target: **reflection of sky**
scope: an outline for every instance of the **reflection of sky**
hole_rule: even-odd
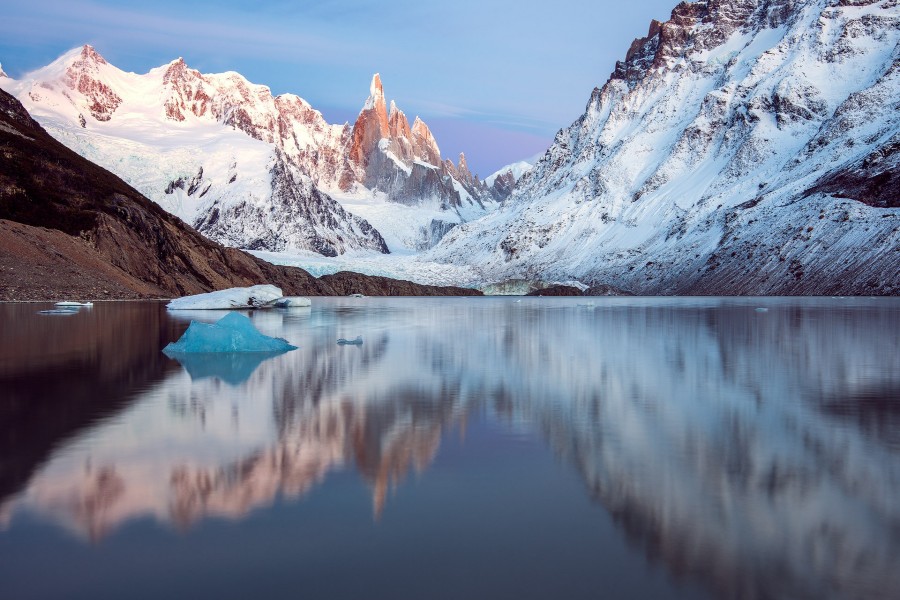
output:
[[[581,115],[593,87],[601,85],[636,37],[645,36],[651,19],[667,19],[675,0],[639,0],[627,3],[562,1],[547,3],[459,0],[451,4],[404,0],[378,4],[356,0],[301,2],[180,2],[161,0],[152,4],[98,0],[38,0],[6,4],[0,24],[0,58],[4,69],[14,77],[50,62],[69,49],[89,42],[120,69],[142,73],[183,55],[189,65],[204,72],[238,71],[254,82],[270,86],[275,93],[291,92],[306,98],[332,122],[352,121],[364,103],[372,73],[381,72],[388,93],[411,118],[418,114],[432,126],[445,156],[454,158],[465,150],[470,166],[484,177],[500,166],[544,151],[557,130]]]
[[[260,331],[296,342],[301,349],[262,363],[243,384],[234,387],[212,379],[193,381],[184,371],[171,374],[125,411],[62,447],[7,510],[48,517],[83,535],[97,538],[141,515],[186,526],[208,516],[243,517],[282,494],[292,497],[318,488],[326,476],[352,465],[369,487],[376,516],[404,496],[412,472],[428,478],[449,430],[464,432],[466,422],[485,414],[531,440],[536,433],[582,477],[588,492],[647,554],[704,579],[723,596],[820,595],[833,591],[900,590],[897,494],[900,490],[900,457],[883,430],[869,430],[866,420],[848,420],[826,408],[835,400],[900,390],[900,313],[858,299],[853,310],[830,310],[828,300],[759,300],[597,300],[595,309],[578,308],[573,299],[512,301],[504,299],[321,300],[303,320],[291,321],[285,313],[256,311],[251,315]],[[366,338],[360,348],[336,346],[337,337]],[[753,310],[764,301],[769,312]]]

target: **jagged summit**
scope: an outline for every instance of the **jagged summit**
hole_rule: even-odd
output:
[[[382,99],[384,96],[383,87],[380,75],[379,73],[374,73],[370,86],[370,96],[373,98],[381,97]]]
[[[0,77],[7,78],[8,76],[5,72],[2,67],[2,63],[0,63]]]
[[[86,44],[81,47],[80,56],[82,60],[99,64],[108,64],[104,57],[97,52],[95,48],[88,44]]]

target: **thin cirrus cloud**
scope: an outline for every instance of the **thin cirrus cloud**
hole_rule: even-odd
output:
[[[234,70],[278,93],[291,92],[302,96],[333,121],[352,120],[364,101],[372,74],[380,71],[386,92],[411,118],[418,115],[432,126],[446,155],[453,156],[464,149],[470,164],[483,173],[537,152],[534,145],[548,146],[556,131],[581,115],[592,88],[603,84],[617,59],[622,59],[632,39],[646,34],[650,18],[666,19],[676,0],[636,0],[626,3],[556,0],[552,3],[505,0],[456,0],[453,4],[404,0],[380,3],[361,0],[274,1],[202,0],[191,2],[158,0],[149,8],[146,3],[105,0],[31,0],[6,7],[0,23],[0,60],[12,77],[44,65],[72,47],[91,42],[116,67],[141,73],[181,56],[193,67],[206,72]]]

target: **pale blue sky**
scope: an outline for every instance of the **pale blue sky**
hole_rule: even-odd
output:
[[[453,2],[335,0],[247,2],[224,0],[129,2],[106,0],[31,0],[6,4],[0,11],[0,63],[13,78],[45,64],[71,48],[89,42],[112,63],[127,71],[144,72],[180,56],[201,72],[239,71],[252,81],[270,86],[274,93],[292,92],[305,98],[332,122],[352,121],[365,101],[372,73],[380,72],[388,99],[394,99],[411,120],[417,114],[432,126],[444,156],[454,157],[463,149],[472,167],[483,176],[505,164],[544,151],[557,130],[568,125],[582,113],[593,87],[603,84],[634,38],[645,35],[651,18],[665,20],[678,0],[632,0],[628,2],[559,0],[538,3],[507,0],[457,0]]]

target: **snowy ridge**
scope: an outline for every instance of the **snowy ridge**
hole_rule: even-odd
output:
[[[680,4],[666,23],[652,22],[648,36],[637,40],[604,86],[593,91],[584,116],[557,134],[554,144],[496,213],[452,231],[429,257],[456,264],[476,263],[494,280],[519,278],[607,283],[639,293],[724,293],[757,294],[800,293],[895,293],[900,291],[900,203],[895,186],[872,184],[877,180],[897,181],[900,143],[900,6],[894,1],[787,0],[780,2],[726,0]]]
[[[448,176],[433,135],[418,117],[411,129],[404,114],[393,103],[389,122],[379,77],[373,78],[370,97],[355,124],[331,125],[303,99],[290,93],[274,97],[268,87],[249,82],[238,73],[204,74],[188,67],[181,58],[143,74],[127,73],[110,64],[89,45],[69,51],[51,64],[16,81],[4,77],[2,83],[52,135],[77,152],[117,174],[147,196],[209,237],[230,246],[271,251],[312,251],[329,257],[358,249],[382,254],[389,250],[378,231],[361,218],[346,211],[332,199],[332,193],[374,199],[379,191],[390,200],[414,207],[440,196],[444,222],[458,224],[474,211],[478,216],[495,207],[497,199],[464,168]],[[433,218],[430,208],[413,217],[420,237],[395,250],[413,250],[429,240],[427,230]],[[467,178],[468,197],[460,198],[452,177]],[[375,111],[378,125],[373,135],[364,115]]]
[[[489,176],[485,178],[485,183],[489,186],[493,186],[497,178],[510,173],[516,182],[526,173],[530,171],[534,166],[534,162],[526,161],[524,160],[515,162],[500,168]]]

